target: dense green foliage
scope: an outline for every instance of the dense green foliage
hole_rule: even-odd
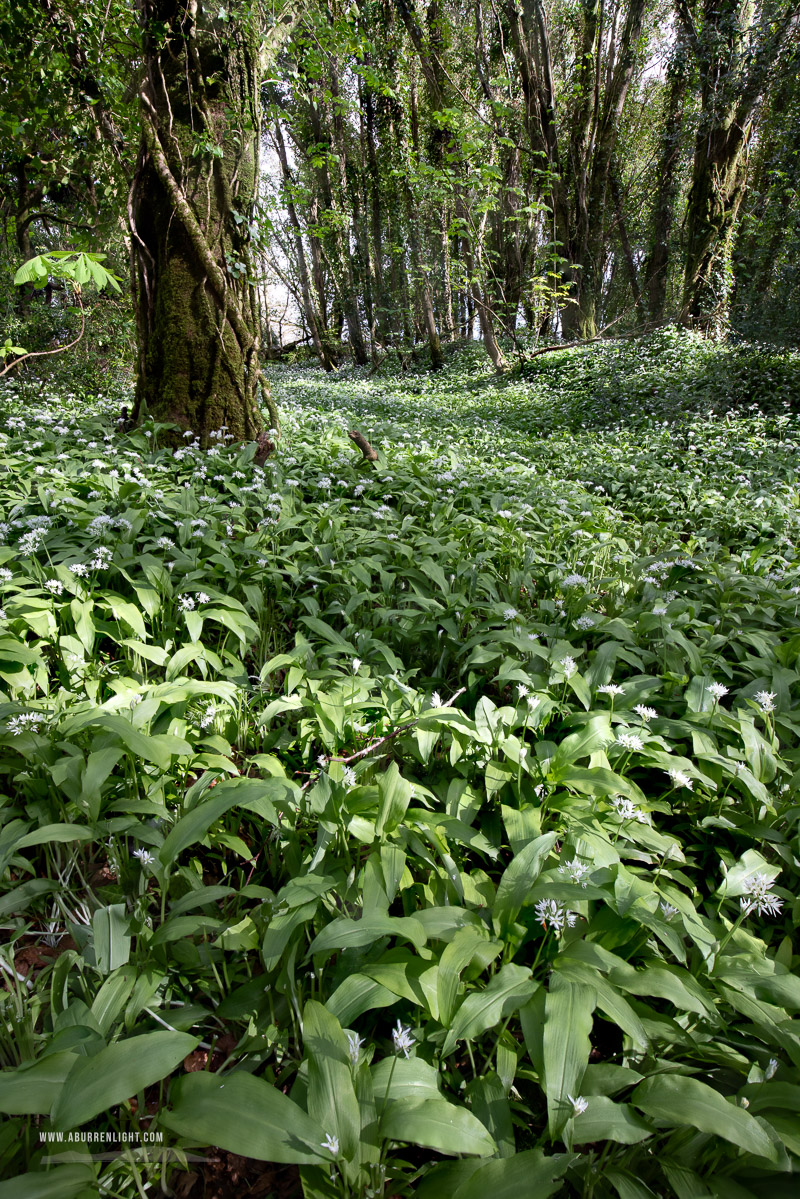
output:
[[[278,453],[256,468],[253,446],[162,448],[159,427],[119,432],[116,401],[3,383],[0,699],[0,912],[4,927],[0,1094],[3,1195],[41,1195],[43,1160],[59,1153],[36,1134],[74,1128],[163,1131],[165,1148],[215,1145],[243,1156],[299,1165],[306,1199],[331,1196],[654,1195],[789,1196],[797,1189],[800,985],[796,972],[798,652],[800,648],[797,475],[799,358],[758,347],[720,348],[668,330],[642,345],[612,344],[537,358],[519,378],[496,380],[476,346],[450,356],[438,375],[271,369],[285,430]],[[86,1145],[46,1177],[53,1195],[132,1194],[178,1168],[153,1152],[93,1163]],[[358,427],[381,453],[374,469],[360,459],[346,435]]]

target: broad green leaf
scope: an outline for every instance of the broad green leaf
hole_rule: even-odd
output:
[[[407,1098],[440,1098],[440,1076],[437,1068],[417,1056],[406,1058],[397,1056],[382,1059],[371,1071],[375,1101],[380,1109],[385,1102]]]
[[[558,838],[557,832],[550,832],[534,839],[519,852],[506,869],[499,882],[492,914],[495,929],[498,933],[507,931],[514,922],[539,874],[544,861]]]
[[[70,1052],[63,1052],[50,1055],[31,1064],[0,1071],[0,1112],[11,1115],[20,1114],[46,1114],[51,1110],[69,1072],[77,1061],[76,1055]]]
[[[325,954],[337,949],[357,948],[372,944],[381,937],[395,937],[412,942],[418,949],[425,945],[426,939],[424,928],[415,917],[391,917],[378,912],[364,914],[360,920],[354,920],[348,917],[338,917],[326,926],[315,938],[308,951],[307,957]]]
[[[50,824],[23,834],[18,840],[9,840],[0,852],[0,874],[4,871],[13,855],[22,849],[52,842],[67,843],[74,841],[83,841],[90,840],[92,836],[91,830],[82,825],[72,824]],[[16,826],[25,829],[27,825]]]
[[[599,749],[603,749],[614,741],[614,734],[611,729],[608,714],[602,713],[589,718],[580,730],[569,735],[560,742],[551,763],[550,771],[553,778],[558,781],[562,775],[580,759],[589,757]]]
[[[517,1152],[510,1104],[507,1093],[496,1072],[492,1071],[474,1080],[468,1085],[467,1094],[473,1114],[477,1117],[490,1133],[498,1147],[498,1154],[502,1159],[511,1157]]]
[[[381,1132],[387,1139],[409,1143],[450,1155],[464,1154],[490,1157],[496,1150],[496,1145],[484,1126],[464,1106],[457,1106],[442,1098],[402,1098],[389,1104],[382,1116]]]
[[[675,966],[648,965],[640,970],[627,966],[611,968],[608,981],[630,994],[652,996],[668,1000],[680,1011],[690,1011],[702,1015],[709,1015],[713,1008],[713,1000],[704,993],[702,987],[687,970]]]
[[[171,1110],[159,1114],[159,1121],[189,1144],[216,1145],[229,1152],[260,1161],[302,1164],[316,1164],[331,1160],[330,1153],[322,1147],[325,1140],[325,1130],[301,1108],[274,1086],[243,1071],[223,1075],[201,1072],[183,1076],[173,1087],[171,1093]]]
[[[270,972],[277,966],[297,930],[313,918],[318,908],[318,901],[315,900],[294,908],[283,914],[273,917],[266,930],[262,944],[261,953],[265,968]]]
[[[540,985],[531,978],[530,969],[506,963],[490,981],[486,987],[467,996],[456,1012],[442,1048],[442,1058],[452,1052],[459,1040],[475,1038],[488,1029],[500,1023],[505,1016],[527,1003]]]
[[[558,1191],[561,1185],[560,1181],[574,1158],[571,1154],[560,1154],[548,1157],[539,1149],[531,1149],[518,1153],[511,1157],[491,1161],[482,1166],[454,1192],[452,1199],[520,1199],[524,1196],[529,1196],[533,1199],[545,1199]]]
[[[481,1159],[465,1158],[464,1159],[440,1162],[427,1172],[416,1186],[414,1199],[441,1199],[445,1196],[451,1197],[457,1193],[459,1187],[484,1165]]]
[[[303,1011],[303,1041],[308,1063],[308,1088],[307,1105],[309,1114],[326,1132],[338,1138],[343,1156],[350,1161],[356,1158],[359,1144],[361,1125],[358,1102],[353,1085],[347,1039],[337,1019],[318,1002],[311,1000],[305,1004]]]
[[[35,899],[58,890],[58,884],[49,879],[35,878],[31,879],[0,896],[0,919],[12,914],[16,916],[20,915]]]
[[[360,973],[356,973],[346,977],[329,998],[326,1004],[327,1009],[337,1018],[343,1027],[349,1027],[362,1013],[375,1009],[391,1006],[397,1003],[397,995],[372,979]]]
[[[411,786],[400,774],[396,763],[392,762],[388,769],[380,776],[378,783],[380,798],[378,816],[376,823],[376,835],[382,837],[385,832],[391,832],[401,823],[409,804],[411,796]]]
[[[46,279],[48,275],[48,270],[42,256],[36,256],[24,263],[15,273],[13,282],[15,286],[20,286],[30,282],[37,282],[42,279]]]
[[[618,1104],[608,1097],[595,1095],[588,1098],[588,1108],[574,1119],[572,1137],[574,1144],[584,1144],[609,1140],[624,1144],[635,1144],[654,1134],[654,1128],[633,1110],[629,1104],[624,1103]]]
[[[131,638],[124,638],[118,643],[129,649],[136,655],[161,666],[167,661],[168,655],[167,651],[163,647],[153,644],[149,644],[142,641]]]
[[[131,945],[131,937],[128,932],[129,915],[125,904],[114,904],[99,909],[93,914],[92,923],[94,939],[95,962],[101,974],[106,975],[119,967],[126,965],[130,957]]]
[[[165,867],[171,865],[181,852],[204,837],[212,825],[234,806],[259,809],[277,824],[278,819],[271,801],[273,796],[286,794],[287,785],[280,779],[260,780],[243,778],[225,780],[204,792],[199,802],[174,825],[159,852],[159,859]]]
[[[611,1170],[605,1174],[606,1179],[615,1189],[620,1199],[656,1199],[654,1192],[641,1181],[620,1170]]]
[[[196,1047],[198,1039],[185,1033],[155,1031],[130,1038],[110,1045],[91,1058],[79,1058],[66,1078],[51,1112],[53,1127],[63,1129],[76,1128],[108,1109],[134,1096],[140,1091],[169,1076],[179,1063]]]
[[[29,1172],[0,1182],[0,1199],[79,1199],[88,1194],[94,1193],[95,1173],[89,1162],[63,1165],[44,1171]]]
[[[776,1151],[770,1138],[754,1117],[734,1102],[729,1102],[716,1090],[697,1079],[674,1074],[651,1076],[638,1085],[631,1097],[631,1103],[648,1115],[674,1126],[690,1126],[710,1135],[721,1137],[746,1151],[771,1160],[775,1160]]]
[[[102,795],[102,786],[117,764],[122,756],[123,752],[119,747],[109,747],[90,752],[82,775],[80,800],[88,805],[91,820],[96,821],[100,815]]]
[[[548,1115],[548,1126],[551,1138],[555,1139],[564,1129],[573,1112],[571,1097],[577,1097],[578,1085],[584,1074],[591,1050],[590,1034],[593,1026],[593,1014],[596,1004],[596,994],[593,988],[582,984],[565,981],[555,971],[552,976],[544,1007],[543,1056]]]
[[[91,1006],[91,1010],[104,1036],[108,1036],[118,1016],[126,1005],[136,983],[137,973],[133,967],[126,968],[122,967],[104,981]]]
[[[439,964],[437,978],[437,995],[440,1021],[446,1028],[451,1020],[458,992],[461,971],[469,964],[479,947],[485,945],[488,936],[483,929],[468,925],[458,930],[453,938],[443,951]]]
[[[69,735],[87,727],[100,727],[116,734],[133,756],[154,764],[164,771],[168,770],[173,757],[191,757],[194,751],[188,742],[176,736],[166,734],[146,735],[132,725],[130,719],[118,713],[94,711],[71,720],[64,731]]]
[[[83,841],[91,838],[91,831],[84,826],[75,824],[50,824],[37,829],[21,838],[16,844],[16,849],[44,844],[51,842],[66,843],[74,841]]]
[[[140,609],[134,604],[113,593],[103,591],[102,598],[108,605],[117,620],[121,620],[126,623],[141,642],[147,642],[147,630]]]

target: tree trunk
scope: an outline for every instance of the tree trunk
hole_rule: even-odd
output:
[[[657,323],[662,322],[665,317],[672,228],[679,185],[678,171],[680,159],[687,86],[687,72],[679,54],[669,67],[669,84],[656,175],[656,194],[653,210],[651,243],[644,272],[646,300],[650,318]]]
[[[619,180],[615,167],[612,166],[609,177],[610,190],[614,207],[617,229],[632,293],[636,314],[637,321],[641,326],[645,321],[645,314],[642,307],[642,297],[636,265],[630,240],[622,202],[623,199]]]
[[[142,0],[142,14],[147,23],[144,44],[144,75],[140,90],[142,141],[130,202],[139,355],[135,415],[139,420],[146,414],[207,438],[221,428],[236,440],[254,439],[263,427],[256,398],[260,381],[257,294],[251,279],[249,230],[257,188],[260,134],[258,37],[252,27],[204,11],[193,0]]]
[[[275,121],[275,142],[286,189],[286,203],[288,216],[292,228],[296,263],[300,280],[303,313],[316,351],[325,370],[329,372],[336,369],[336,362],[331,354],[324,335],[324,313],[322,317],[315,304],[310,280],[301,227],[292,195],[292,182],[286,149],[280,122]]]
[[[686,216],[686,254],[681,311],[681,322],[697,326],[713,336],[726,331],[732,283],[732,237],[746,181],[748,150],[756,107],[774,73],[783,49],[797,22],[797,6],[790,4],[768,21],[757,22],[755,0],[717,0],[704,6],[704,23],[698,29],[685,0],[678,0],[678,14],[701,73],[701,112],[695,143],[692,177]]]
[[[687,243],[681,317],[682,323],[695,325],[711,335],[723,333],[726,324],[732,279],[731,263],[732,237],[745,182],[744,151],[751,131],[749,125],[743,129],[739,126],[699,133],[696,141],[692,184],[688,199],[686,223]]]

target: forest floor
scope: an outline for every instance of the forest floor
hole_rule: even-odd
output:
[[[400,1196],[463,1199],[522,1194],[633,1198],[795,1196],[800,1162],[800,979],[798,969],[800,766],[800,355],[763,346],[716,346],[670,330],[644,341],[553,352],[498,380],[478,346],[459,349],[440,373],[270,367],[283,425],[278,451],[259,469],[251,447],[160,449],[158,428],[118,432],[119,396],[94,398],[19,381],[0,392],[0,933],[0,1112],[0,1197],[144,1194],[166,1177],[180,1196]],[[380,453],[371,466],[347,437],[358,429]]]

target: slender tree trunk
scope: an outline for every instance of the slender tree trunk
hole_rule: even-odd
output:
[[[292,228],[296,262],[300,281],[303,314],[311,336],[313,346],[325,370],[329,372],[336,369],[335,360],[331,354],[324,333],[324,317],[320,313],[315,303],[310,280],[301,227],[291,192],[291,176],[285,144],[279,120],[275,126],[274,135],[283,177],[287,188],[286,201],[288,216]]]
[[[259,98],[259,44],[253,27],[203,13],[197,4],[168,0],[141,0],[145,22],[144,73],[140,89],[141,147],[130,199],[139,356],[135,412],[197,432],[205,439],[222,427],[236,440],[255,438],[263,426],[257,400],[260,380],[258,311],[249,255],[249,227],[258,184],[260,125]]]
[[[646,300],[650,318],[658,324],[665,318],[673,224],[679,185],[678,170],[681,152],[687,87],[687,71],[680,61],[672,61],[669,72],[669,86],[663,122],[663,129],[656,170],[656,194],[653,209],[651,242],[644,271]]]
[[[443,289],[443,327],[445,338],[449,341],[453,339],[455,331],[455,327],[453,311],[453,294],[449,226],[449,210],[446,204],[442,210],[441,229],[441,246]]]
[[[635,308],[637,321],[640,325],[644,324],[646,315],[642,306],[642,295],[635,260],[628,233],[627,224],[623,208],[623,198],[616,170],[612,167],[609,178],[610,189],[614,208],[617,230],[628,276]]]

